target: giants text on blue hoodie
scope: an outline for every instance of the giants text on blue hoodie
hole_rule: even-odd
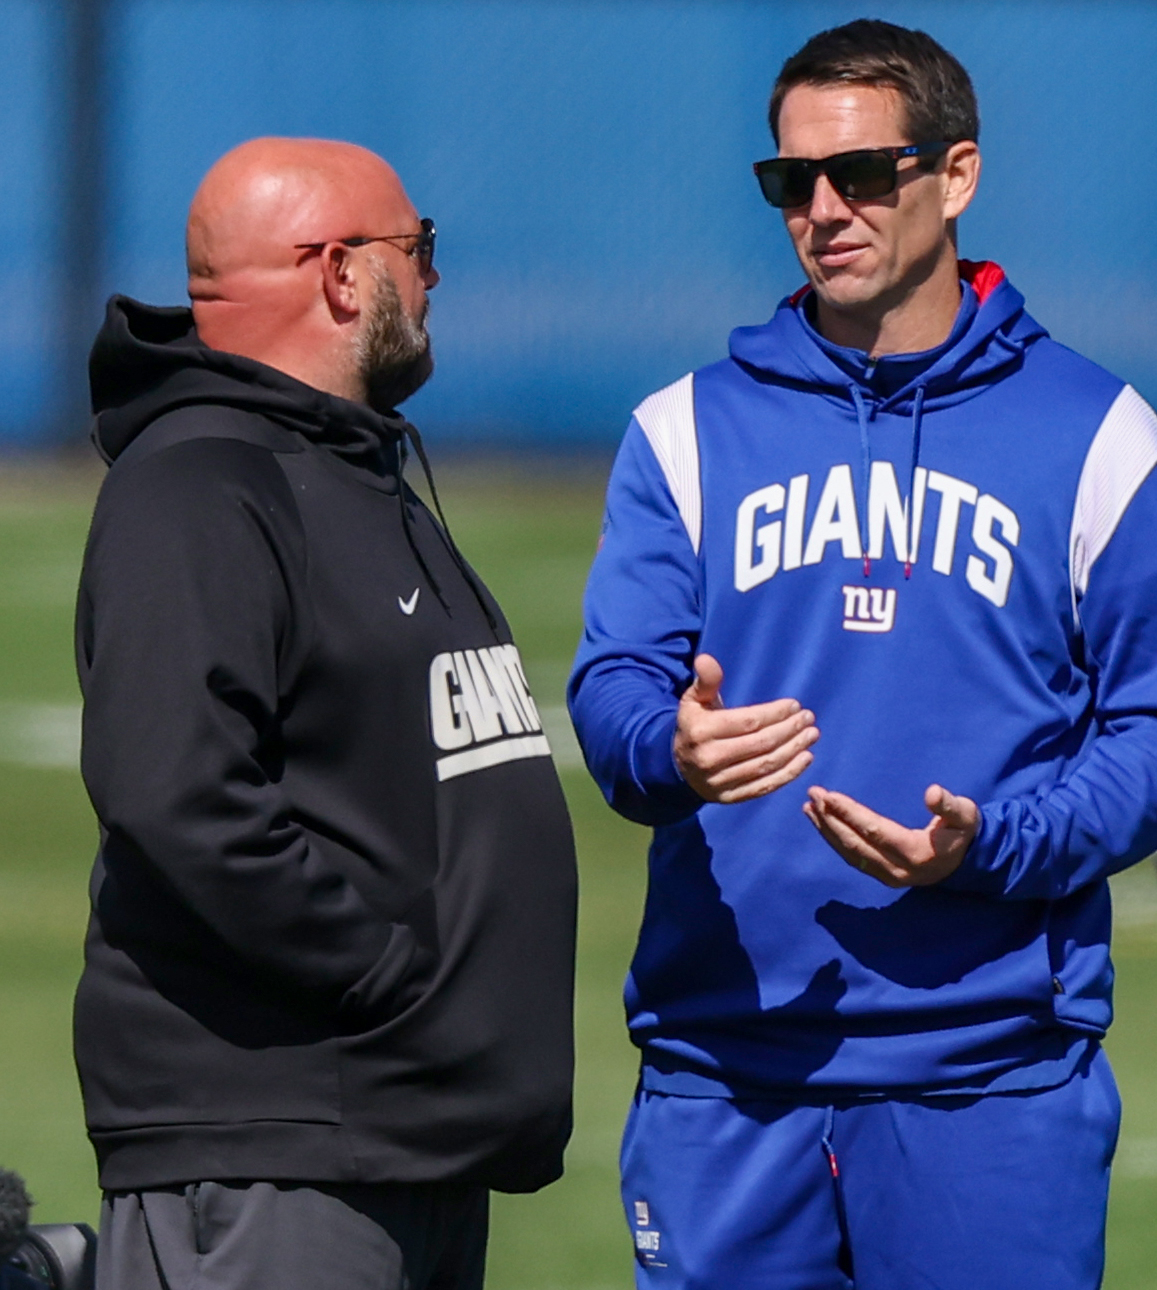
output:
[[[1061,1082],[1111,1021],[1109,876],[1157,848],[1157,416],[1129,386],[1049,339],[997,266],[962,264],[963,302],[952,335],[936,351],[871,360],[821,339],[809,320],[809,291],[784,302],[767,325],[734,331],[728,359],[686,377],[642,403],[627,431],[611,478],[602,543],[587,586],[585,630],[570,687],[571,711],[592,773],[617,811],[655,828],[643,928],[625,992],[631,1035],[643,1051],[646,1088],[703,1095],[816,1088],[852,1093],[911,1088],[952,1091],[1043,1087]],[[810,771],[773,795],[744,805],[705,805],[682,780],[671,758],[676,706],[700,650],[721,661],[728,707],[792,696],[814,711],[822,734]],[[935,781],[982,804],[982,827],[958,872],[934,887],[892,891],[844,864],[801,813],[810,782],[844,792],[912,828],[928,822],[922,792]]]

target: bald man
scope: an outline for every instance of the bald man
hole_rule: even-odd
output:
[[[569,1129],[575,881],[570,825],[523,667],[501,612],[446,532],[401,478],[409,443],[426,463],[416,431],[395,409],[432,374],[426,295],[436,284],[433,223],[419,218],[391,167],[367,150],[337,142],[262,138],[240,146],[214,165],[193,200],[188,227],[190,311],[113,298],[91,359],[96,444],[110,466],[92,524],[78,606],[78,664],[85,701],[83,775],[102,827],[84,972],[76,1001],[76,1054],[104,1198],[98,1274],[101,1290],[474,1289],[482,1287],[489,1190],[532,1191],[557,1178]]]

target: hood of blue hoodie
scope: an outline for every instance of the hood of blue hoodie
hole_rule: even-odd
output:
[[[952,332],[942,345],[919,354],[886,355],[873,362],[865,352],[834,345],[819,335],[807,316],[813,293],[809,287],[782,301],[768,324],[735,329],[730,335],[730,356],[751,369],[844,403],[853,401],[852,387],[882,410],[904,413],[911,411],[920,389],[925,410],[965,401],[1021,365],[1026,348],[1049,333],[1026,312],[1024,299],[995,264],[961,261],[962,301]]]

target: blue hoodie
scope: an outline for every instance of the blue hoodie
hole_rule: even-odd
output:
[[[1109,876],[1157,848],[1157,417],[1130,387],[1051,340],[997,266],[962,264],[963,304],[949,340],[928,354],[869,358],[825,341],[810,324],[808,290],[783,302],[769,324],[733,332],[729,357],[646,399],[629,425],[610,480],[603,536],[586,593],[586,627],[569,689],[571,712],[591,771],[614,809],[655,829],[643,926],[625,990],[629,1024],[650,1089],[704,1095],[814,1090],[853,1095],[905,1089],[952,1092],[1041,1087],[1061,1082],[1111,1022]],[[700,650],[721,661],[728,707],[792,696],[815,712],[821,735],[812,769],[786,788],[746,805],[707,805],[682,781],[671,756],[677,704]],[[960,869],[935,887],[891,891],[843,863],[801,813],[809,783],[840,790],[913,828],[928,822],[922,792],[935,781],[982,804],[982,826]]]

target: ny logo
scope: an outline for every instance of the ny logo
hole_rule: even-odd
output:
[[[843,628],[851,631],[881,633],[890,631],[894,624],[897,593],[895,588],[886,589],[875,587],[870,589],[862,586],[846,585],[841,588],[844,598]]]

